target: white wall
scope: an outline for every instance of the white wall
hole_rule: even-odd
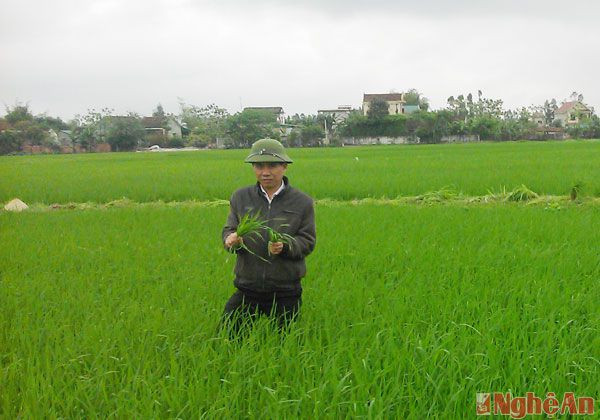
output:
[[[416,144],[420,142],[419,137],[367,137],[363,138],[342,138],[344,144],[353,145],[363,145],[386,144]]]

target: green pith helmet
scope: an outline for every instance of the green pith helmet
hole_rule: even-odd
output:
[[[253,143],[250,153],[245,160],[246,163],[275,162],[288,163],[294,162],[289,157],[286,152],[283,145],[275,139],[265,138],[266,139],[261,139]]]

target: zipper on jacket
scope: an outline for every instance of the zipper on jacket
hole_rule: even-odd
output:
[[[265,265],[264,264],[263,273],[263,283],[262,281],[263,290],[266,290],[265,286],[266,284],[266,270],[267,266]],[[267,226],[269,226],[270,213],[271,209],[271,202],[268,201],[268,198],[267,200],[268,204],[267,219]],[[269,256],[269,249],[268,251],[269,243],[269,239],[268,232],[266,235],[267,251],[268,249],[267,256]],[[272,198],[275,199],[275,197]]]

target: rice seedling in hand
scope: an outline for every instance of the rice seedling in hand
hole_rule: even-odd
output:
[[[271,244],[273,243],[280,242],[287,245],[292,249],[292,244],[296,239],[290,235],[285,233],[279,232],[270,227],[266,226],[265,228],[267,231],[269,236],[268,251],[271,256]],[[281,225],[284,226],[286,225]]]
[[[265,226],[267,221],[260,220],[260,213],[256,213],[254,216],[249,213],[242,216],[236,230],[237,235],[241,237],[248,235],[253,235],[259,238],[262,236],[260,232]]]
[[[253,237],[262,238],[261,232],[266,226],[266,221],[260,219],[260,213],[253,214],[247,213],[241,217],[235,232],[241,240],[239,243],[231,248],[231,252],[243,249],[260,259],[266,262],[269,262],[252,251],[244,244],[243,239],[244,237],[248,237],[249,239],[253,239]]]

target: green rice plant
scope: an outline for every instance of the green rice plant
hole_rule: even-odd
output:
[[[515,202],[524,201],[528,201],[538,197],[538,194],[531,190],[526,185],[522,184],[511,191],[507,197],[507,201],[517,201]]]
[[[267,231],[269,236],[268,251],[269,255],[271,255],[270,246],[273,243],[277,242],[281,242],[288,245],[291,250],[293,242],[295,242],[295,238],[288,234],[276,231],[276,230],[270,227],[266,226]],[[283,227],[287,225],[281,225]]]
[[[244,214],[241,218],[236,229],[236,233],[240,238],[247,237],[253,240],[253,237],[262,238],[261,231],[265,229],[266,225],[266,221],[260,219],[260,212],[253,215],[249,213]],[[250,250],[244,243],[243,238],[240,243],[231,248],[232,251],[236,251],[240,249],[243,249],[260,259],[266,262],[269,262]]]
[[[253,215],[247,213],[241,217],[236,230],[237,235],[241,237],[248,235],[253,235],[259,237],[260,239],[261,235],[260,231],[265,227],[267,221],[260,220],[260,214],[259,212]]]
[[[586,195],[600,197],[600,177],[595,175],[600,164],[600,139],[584,141],[504,142],[461,144],[425,144],[417,146],[388,145],[345,148],[299,148],[289,151],[297,162],[288,173],[292,182],[315,199],[329,198],[339,200],[391,197],[414,197],[429,191],[438,191],[446,185],[455,185],[457,190],[468,196],[483,196],[490,188],[502,185],[535,185],[536,189],[547,194],[568,196],[574,181],[583,181]],[[87,153],[67,155],[0,156],[0,203],[18,197],[29,205],[34,203],[59,204],[92,202],[106,203],[126,197],[137,203],[162,201],[166,202],[229,200],[231,192],[243,185],[254,183],[254,175],[242,162],[249,150],[209,150],[181,153]],[[332,173],[345,173],[345,177],[323,177],[313,171],[313,167],[323,167]],[[211,179],[211,182],[198,183],[198,179]],[[360,165],[354,159],[355,155],[360,158]]]
[[[224,304],[232,293],[230,278],[235,260],[221,250],[219,233],[229,207],[147,207],[12,213],[0,212],[0,233],[10,240],[0,242],[0,418],[228,418],[255,417],[290,418],[473,418],[477,392],[513,392],[514,398],[530,391],[543,398],[546,392],[597,396],[600,373],[598,350],[599,313],[597,280],[600,276],[597,249],[589,245],[600,242],[600,220],[595,205],[567,205],[560,211],[549,211],[540,206],[508,205],[479,206],[350,204],[316,205],[320,243],[307,259],[307,276],[302,282],[305,300],[300,317],[283,335],[263,316],[241,341],[230,340],[226,331],[215,331]],[[380,241],[396,231],[402,241]]]

